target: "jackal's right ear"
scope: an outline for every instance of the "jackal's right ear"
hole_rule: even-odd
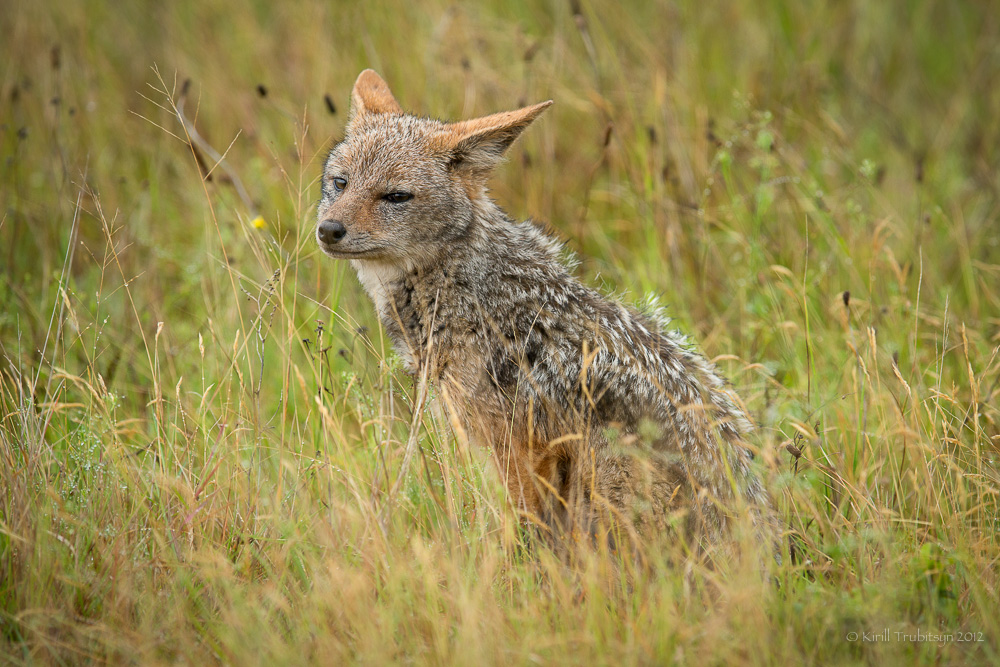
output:
[[[479,118],[450,124],[452,162],[456,167],[468,170],[479,176],[486,175],[499,164],[507,150],[523,131],[547,108],[552,104],[551,100],[513,111],[502,112]]]
[[[366,116],[386,113],[401,114],[403,110],[395,99],[385,81],[373,69],[366,69],[359,74],[352,92],[352,103],[350,113],[350,124]]]

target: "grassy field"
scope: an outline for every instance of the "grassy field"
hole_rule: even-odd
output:
[[[0,20],[0,663],[457,664],[935,664],[1000,662],[1000,5],[988,2],[911,1],[557,2],[228,3],[215,0],[132,3],[9,0]],[[557,104],[527,132],[493,182],[493,195],[512,215],[543,220],[581,256],[580,277],[636,303],[653,294],[733,381],[755,418],[768,481],[795,553],[763,578],[748,566],[635,569],[599,552],[570,569],[526,536],[487,457],[427,411],[413,415],[415,385],[402,371],[350,267],[320,256],[312,236],[322,157],[345,126],[351,84],[368,65],[381,71],[406,109],[440,118],[467,117],[552,98]],[[420,449],[407,471],[400,464],[412,435]],[[666,561],[672,545],[650,544],[648,558]]]

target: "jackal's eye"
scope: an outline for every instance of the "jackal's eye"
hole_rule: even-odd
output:
[[[411,200],[414,196],[410,193],[398,191],[385,194],[382,198],[390,203],[394,203],[396,204],[405,202]]]
[[[332,179],[334,190],[338,192],[345,190],[347,184],[347,180],[341,177],[336,177]]]

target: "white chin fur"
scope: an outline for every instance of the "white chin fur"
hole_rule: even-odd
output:
[[[388,292],[390,285],[402,279],[408,271],[407,267],[375,259],[352,259],[351,264],[355,270],[362,286],[374,303],[376,310],[380,317],[387,315],[388,301]]]

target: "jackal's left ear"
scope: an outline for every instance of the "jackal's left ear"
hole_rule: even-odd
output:
[[[386,82],[373,69],[366,69],[359,74],[352,92],[352,103],[350,113],[350,122],[356,122],[359,118],[369,115],[392,113],[399,114],[404,112],[392,94]]]
[[[448,126],[452,139],[452,163],[459,168],[468,169],[477,174],[487,173],[496,167],[502,159],[505,152],[524,130],[547,108],[554,103],[550,100],[514,111],[502,112],[475,119],[457,122]]]

